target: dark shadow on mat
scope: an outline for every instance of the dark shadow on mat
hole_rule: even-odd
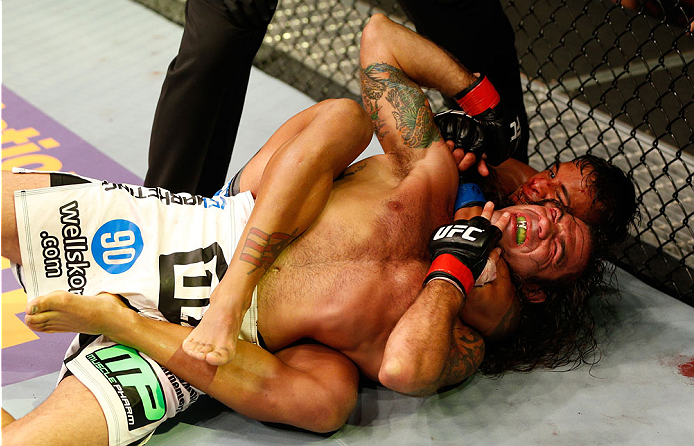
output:
[[[199,425],[204,424],[214,418],[227,413],[231,416],[237,416],[245,419],[249,422],[257,422],[237,413],[223,404],[212,398],[207,395],[203,395],[199,399],[192,407],[182,413],[171,419],[167,420],[157,428],[157,434],[162,434],[167,432],[180,423],[192,425]],[[331,436],[334,432],[322,434],[313,432],[279,423],[259,422],[259,423],[273,430],[285,432],[294,432],[304,434],[301,441],[312,441],[310,436],[314,436],[316,441],[320,441]]]
[[[199,399],[192,407],[173,418],[167,420],[157,428],[157,433],[161,433],[166,432],[173,428],[177,423],[182,423],[194,425],[203,422],[221,414],[221,413],[231,411],[228,407],[206,395],[202,395]]]

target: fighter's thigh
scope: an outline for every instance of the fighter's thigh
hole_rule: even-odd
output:
[[[108,445],[107,423],[101,408],[94,395],[78,380],[72,375],[62,380],[47,400],[27,415],[5,427],[2,432],[3,445],[49,445],[53,446],[62,445]]]
[[[300,112],[292,117],[279,127],[262,147],[245,166],[241,175],[239,186],[241,192],[246,191],[251,191],[255,197],[264,171],[270,158],[276,153],[278,149],[301,132],[315,117],[322,103],[318,103]]]
[[[2,255],[17,263],[21,263],[21,257],[18,240],[16,217],[14,203],[14,192],[18,190],[25,190],[50,187],[50,175],[44,174],[14,174],[8,171],[2,171]]]

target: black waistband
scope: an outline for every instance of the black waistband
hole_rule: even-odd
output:
[[[83,178],[73,175],[65,173],[61,173],[51,172],[50,175],[50,186],[53,187],[66,185],[75,184],[89,183],[89,181]]]
[[[258,340],[258,345],[262,348],[266,350],[267,350],[265,342],[260,332],[258,330],[257,334]]]

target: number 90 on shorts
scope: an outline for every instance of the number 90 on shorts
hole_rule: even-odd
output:
[[[134,264],[142,251],[144,244],[140,229],[136,224],[130,221],[122,219],[115,219],[104,224],[99,228],[95,234],[91,246],[93,256],[98,265],[110,274],[120,274],[129,270]]]

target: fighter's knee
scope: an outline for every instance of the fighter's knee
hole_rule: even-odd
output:
[[[370,139],[372,132],[372,126],[370,118],[362,106],[354,100],[346,98],[324,100],[321,104],[324,111],[333,119],[338,122],[341,128],[348,132],[352,138]]]
[[[349,121],[351,123],[355,123],[359,124],[370,123],[370,120],[368,115],[362,106],[354,100],[346,98],[342,98],[340,99],[336,99],[336,106],[345,117],[350,118]]]
[[[345,98],[334,98],[332,99],[327,99],[320,102],[319,105],[322,113],[341,114],[357,114],[361,110],[363,111],[360,105],[356,102],[351,99]]]

